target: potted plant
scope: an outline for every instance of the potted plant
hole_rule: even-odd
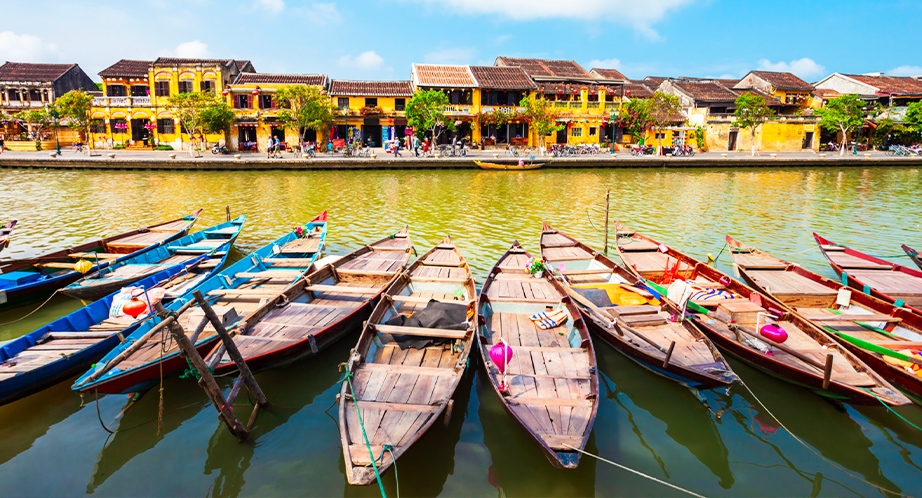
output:
[[[531,274],[535,276],[535,278],[543,278],[546,267],[545,263],[541,259],[532,258],[526,268],[527,273]]]

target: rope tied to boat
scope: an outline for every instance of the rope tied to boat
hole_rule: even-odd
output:
[[[0,326],[4,326],[14,324],[26,319],[37,312],[41,309],[53,299],[62,289],[57,289],[39,306],[29,313],[17,319],[8,322],[0,323]]]
[[[183,379],[193,378],[197,381],[201,380],[201,375],[198,371],[193,365],[189,358],[185,358],[187,364],[187,368],[178,378]],[[209,366],[208,370],[211,374],[215,374],[215,370]]]
[[[593,454],[565,443],[562,445],[573,450],[591,457],[608,464],[635,474],[692,496],[700,498],[705,498],[704,496],[689,490],[654,477],[634,469],[628,467],[618,463]]]
[[[368,452],[372,467],[375,473],[376,479],[382,498],[387,497],[373,451],[368,437],[359,406],[358,400],[354,393],[354,389],[352,381],[354,376],[352,371],[348,367],[347,363],[341,363],[338,368],[344,371],[343,376],[339,383],[348,382],[350,393],[352,393],[352,401],[354,405],[358,422],[362,431],[363,439]]]
[[[871,395],[885,407],[889,411],[894,414],[900,419],[904,422],[912,427],[917,430],[922,431],[922,427],[915,424],[896,411],[894,409],[881,399],[872,391],[864,387],[860,388],[865,391]]]

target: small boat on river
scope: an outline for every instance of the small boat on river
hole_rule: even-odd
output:
[[[366,245],[301,278],[275,296],[265,296],[265,301],[245,319],[236,324],[231,335],[237,348],[250,369],[256,371],[283,366],[318,353],[361,325],[367,319],[384,292],[409,261],[412,248],[407,227],[372,244]],[[227,355],[223,344],[218,344],[203,360],[219,375],[238,370],[235,362]],[[279,278],[284,280],[294,275],[280,274]]]
[[[96,271],[147,251],[186,235],[201,213],[201,208],[188,216],[156,225],[140,228],[118,235],[82,244],[75,247],[56,251],[34,258],[6,261],[0,262],[0,310],[15,307],[43,299],[59,289],[81,278],[84,274]]]
[[[128,316],[111,310],[118,291],[79,309],[36,330],[4,344],[0,349],[0,406],[45,389],[83,371],[119,344],[137,328],[143,320],[135,320]],[[174,266],[148,276],[135,284],[148,290],[163,281],[183,274],[185,270],[180,266]]]
[[[183,237],[132,257],[111,264],[63,288],[62,292],[66,295],[86,301],[94,300],[141,279],[151,274],[177,265],[182,266],[188,264],[204,253],[207,261],[199,265],[210,266],[209,262],[216,263],[224,259],[243,227],[246,217],[245,215]]]
[[[900,246],[904,251],[917,266],[922,270],[922,257],[920,257],[918,252],[912,248],[904,244]]]
[[[687,310],[692,321],[717,347],[762,371],[814,391],[823,396],[861,404],[877,404],[881,402],[896,406],[910,404],[910,400],[848,350],[842,347],[823,331],[768,294],[754,290],[720,271],[659,242],[631,231],[618,222],[619,238],[630,239],[635,250],[623,250],[620,243],[621,256],[627,267],[643,275],[650,286]],[[651,249],[640,250],[640,244]]]
[[[478,160],[473,161],[480,169],[489,170],[521,171],[526,170],[534,170],[542,168],[548,162],[538,162],[508,163],[497,163]]]
[[[531,435],[554,466],[561,468],[577,468],[583,450],[593,427],[599,404],[599,385],[594,345],[579,310],[559,283],[548,274],[539,279],[525,270],[532,258],[516,241],[494,266],[482,288],[478,303],[480,322],[478,345],[489,382],[506,411]],[[511,348],[511,357],[506,354]]]
[[[643,281],[605,256],[544,222],[540,239],[542,258],[552,266],[563,265],[563,269],[559,270],[560,281],[588,320],[589,330],[606,341],[621,353],[653,372],[692,388],[703,389],[727,386],[738,380],[732,369],[717,349],[684,315],[675,305],[650,290]]]
[[[370,463],[374,460],[379,473],[385,472],[444,415],[446,426],[452,415],[453,396],[465,372],[477,325],[475,285],[470,267],[447,236],[443,241],[421,257],[392,283],[374,309],[347,364],[347,370],[352,376],[351,384],[343,382],[339,399],[339,422],[347,479],[351,485],[368,485],[375,482],[376,474]]]
[[[202,283],[198,286],[228,331],[283,292],[294,282],[310,270],[324,246],[327,230],[327,215],[324,211],[319,217],[252,253]],[[76,381],[72,389],[82,392],[97,392],[109,394],[133,393],[143,391],[155,385],[162,375],[167,376],[180,370],[187,365],[177,345],[166,329],[153,330],[162,320],[162,316],[155,316],[146,321],[120,345],[111,351],[91,369]],[[217,332],[197,304],[186,305],[195,299],[189,292],[172,301],[166,308],[167,313],[178,313],[177,321],[201,356],[207,354],[219,340]]]
[[[886,379],[918,403],[922,402],[922,317],[910,311],[864,293],[854,291],[840,282],[828,279],[797,265],[777,258],[759,249],[746,246],[728,235],[727,240],[734,263],[744,281],[754,288],[771,295],[817,325]]]
[[[922,315],[922,271],[904,266],[837,244],[814,233],[814,237],[821,251],[843,283],[861,291],[899,306],[907,307]]]
[[[8,247],[13,229],[17,223],[17,220],[12,220],[0,228],[0,251]]]

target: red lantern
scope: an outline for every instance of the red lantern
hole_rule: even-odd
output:
[[[140,300],[135,297],[130,301],[123,305],[122,310],[124,313],[130,316],[135,319],[140,315],[147,311],[147,304]]]
[[[222,92],[222,95],[226,96],[229,95],[229,88],[225,88]]]
[[[558,94],[563,94],[563,89],[558,89]]]
[[[573,89],[572,92],[574,95],[578,93],[578,89]]]
[[[625,93],[628,97],[631,93],[631,90],[627,90]]]

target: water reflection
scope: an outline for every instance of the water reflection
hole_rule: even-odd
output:
[[[80,400],[69,391],[70,380],[28,397],[0,407],[0,457],[0,468],[5,463],[31,447],[37,439],[43,436],[54,426],[80,410]]]

